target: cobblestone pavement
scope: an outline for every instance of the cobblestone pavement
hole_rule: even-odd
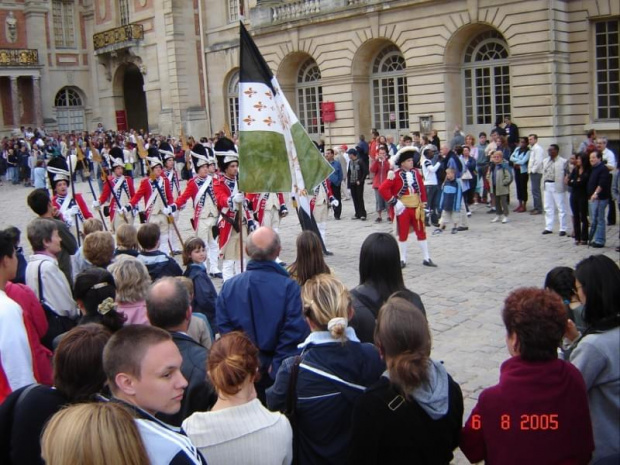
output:
[[[446,231],[441,236],[431,236],[432,229],[427,230],[431,256],[438,268],[422,267],[422,258],[416,243],[410,239],[407,266],[404,270],[405,285],[420,294],[426,308],[433,337],[432,357],[443,361],[448,371],[461,386],[465,399],[465,419],[469,415],[482,389],[497,383],[500,364],[509,357],[505,345],[505,334],[500,314],[504,298],[512,289],[527,286],[542,286],[546,273],[555,266],[575,266],[583,257],[602,252],[618,262],[619,257],[615,249],[619,245],[618,226],[607,227],[607,248],[591,249],[585,246],[575,246],[571,237],[558,237],[557,226],[552,235],[541,235],[544,225],[544,215],[533,216],[511,212],[508,224],[490,223],[492,217],[484,205],[475,205],[469,221],[469,230],[453,235]],[[343,201],[342,221],[335,221],[331,217],[327,227],[328,248],[334,252],[326,261],[339,278],[350,288],[358,284],[358,261],[361,244],[368,235],[374,232],[391,232],[390,223],[374,223],[374,193],[368,184],[364,196],[369,216],[366,222],[352,221],[353,211],[352,201]],[[5,185],[0,188],[0,226],[17,225],[22,231],[22,245],[29,250],[25,233],[26,225],[34,216],[25,203],[31,188]],[[282,221],[280,232],[283,246],[281,259],[290,264],[295,258],[295,238],[300,230],[293,208],[289,206],[291,214]],[[189,222],[191,207],[181,212],[178,224],[184,238],[192,234]],[[89,205],[92,199],[87,183],[78,182],[75,188],[85,196]],[[455,464],[469,463],[457,450]],[[513,191],[511,211],[515,204],[516,196]],[[221,288],[221,282],[217,279],[215,285]]]

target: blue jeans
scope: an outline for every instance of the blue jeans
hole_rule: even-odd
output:
[[[608,199],[601,200],[589,201],[589,210],[591,225],[590,236],[594,242],[601,245],[605,245],[606,234],[605,227],[606,229],[605,210],[608,203]]]
[[[15,166],[9,166],[7,170],[7,181],[11,181],[14,185],[15,184],[19,183],[19,167]]]

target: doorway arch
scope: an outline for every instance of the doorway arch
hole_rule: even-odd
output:
[[[128,129],[133,129],[138,130],[143,129],[148,132],[148,112],[146,96],[144,89],[144,81],[143,76],[138,66],[132,63],[125,63],[118,68],[114,82],[115,96],[122,96],[122,98],[117,100],[117,106],[116,110],[124,110]]]

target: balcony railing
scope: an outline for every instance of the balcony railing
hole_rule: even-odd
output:
[[[284,0],[280,1],[272,0],[266,0],[250,10],[250,15],[252,26],[259,27],[284,22],[315,18],[319,15],[346,11],[351,7],[360,6],[366,4],[385,3],[385,0]]]
[[[95,34],[94,33],[93,40],[95,53],[96,52],[106,48],[111,47],[115,49],[131,45],[138,40],[143,40],[144,36],[143,24],[133,23]]]
[[[0,49],[0,66],[6,67],[7,66],[35,66],[39,64],[38,57],[38,49]]]

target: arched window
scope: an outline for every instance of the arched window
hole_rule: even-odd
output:
[[[373,62],[371,79],[373,110],[373,126],[379,131],[409,129],[409,124],[407,85],[407,79],[405,75],[406,65],[405,60],[400,51],[395,45],[390,45],[381,50]]]
[[[465,53],[463,74],[464,78],[465,98],[465,121],[467,125],[482,125],[489,126],[493,124],[498,117],[510,116],[510,74],[509,70],[507,45],[501,34],[495,31],[487,31],[476,36],[469,44]]]
[[[229,126],[232,134],[237,134],[239,126],[239,73],[237,70],[230,78],[227,90],[228,113],[229,119]]]
[[[298,72],[296,90],[297,88],[297,102],[298,116],[299,120],[306,130],[311,135],[318,135],[324,132],[324,128],[320,114],[320,107],[322,100],[321,73],[319,67],[313,59],[309,58],[303,63]]]
[[[82,99],[76,88],[64,87],[56,94],[54,103],[58,125],[59,132],[78,131],[82,131],[85,127],[85,117]]]

